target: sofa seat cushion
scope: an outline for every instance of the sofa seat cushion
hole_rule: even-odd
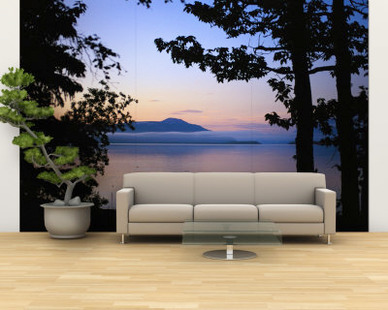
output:
[[[319,206],[311,204],[261,204],[257,206],[259,213],[259,221],[270,221],[280,223],[323,223],[323,209]]]
[[[130,208],[129,213],[129,222],[139,222],[143,223],[152,222],[159,223],[180,223],[186,221],[193,221],[193,206],[189,204],[135,204]]]
[[[199,204],[194,206],[194,221],[258,221],[258,212],[257,208],[253,205],[247,204]]]

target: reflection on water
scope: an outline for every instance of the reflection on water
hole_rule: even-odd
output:
[[[122,175],[129,172],[159,171],[180,172],[184,171],[195,172],[217,171],[266,172],[289,172],[296,171],[293,155],[295,154],[295,145],[290,144],[172,144],[114,144],[109,147],[109,164],[105,170],[105,175],[97,178],[100,194],[110,200],[108,208],[115,208],[115,192],[122,187]],[[334,147],[329,147],[314,145],[315,166],[319,172],[326,174],[327,187],[340,193],[340,175],[335,165],[339,163],[339,156]]]

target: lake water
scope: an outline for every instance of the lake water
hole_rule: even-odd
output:
[[[295,161],[292,157],[295,153],[295,144],[180,144],[135,144],[113,144],[109,146],[109,155],[110,163],[105,170],[105,175],[97,178],[99,184],[98,191],[111,202],[105,208],[115,208],[115,192],[122,188],[122,182],[123,174],[130,172],[160,171],[177,172],[187,171],[192,172],[222,171],[263,172],[289,172],[296,171]],[[339,194],[340,190],[340,173],[334,166],[339,163],[339,155],[334,147],[329,147],[314,145],[315,165],[319,172],[326,174],[327,187],[334,190]]]

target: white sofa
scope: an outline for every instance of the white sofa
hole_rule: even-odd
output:
[[[238,172],[140,172],[124,174],[123,189],[118,191],[116,197],[117,219],[117,233],[122,234],[122,244],[126,235],[181,235],[184,221],[270,221],[275,222],[281,231],[282,235],[317,235],[326,234],[330,244],[330,236],[336,232],[336,192],[326,189],[325,175],[318,173],[260,173]]]

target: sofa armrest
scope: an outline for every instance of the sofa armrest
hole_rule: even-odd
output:
[[[128,232],[128,222],[129,222],[128,218],[129,210],[134,203],[134,189],[132,188],[123,188],[116,193],[116,229],[117,233],[127,234]]]
[[[336,230],[336,192],[328,189],[322,188],[315,188],[315,203],[323,208],[324,214],[324,230],[325,234],[335,234]]]

